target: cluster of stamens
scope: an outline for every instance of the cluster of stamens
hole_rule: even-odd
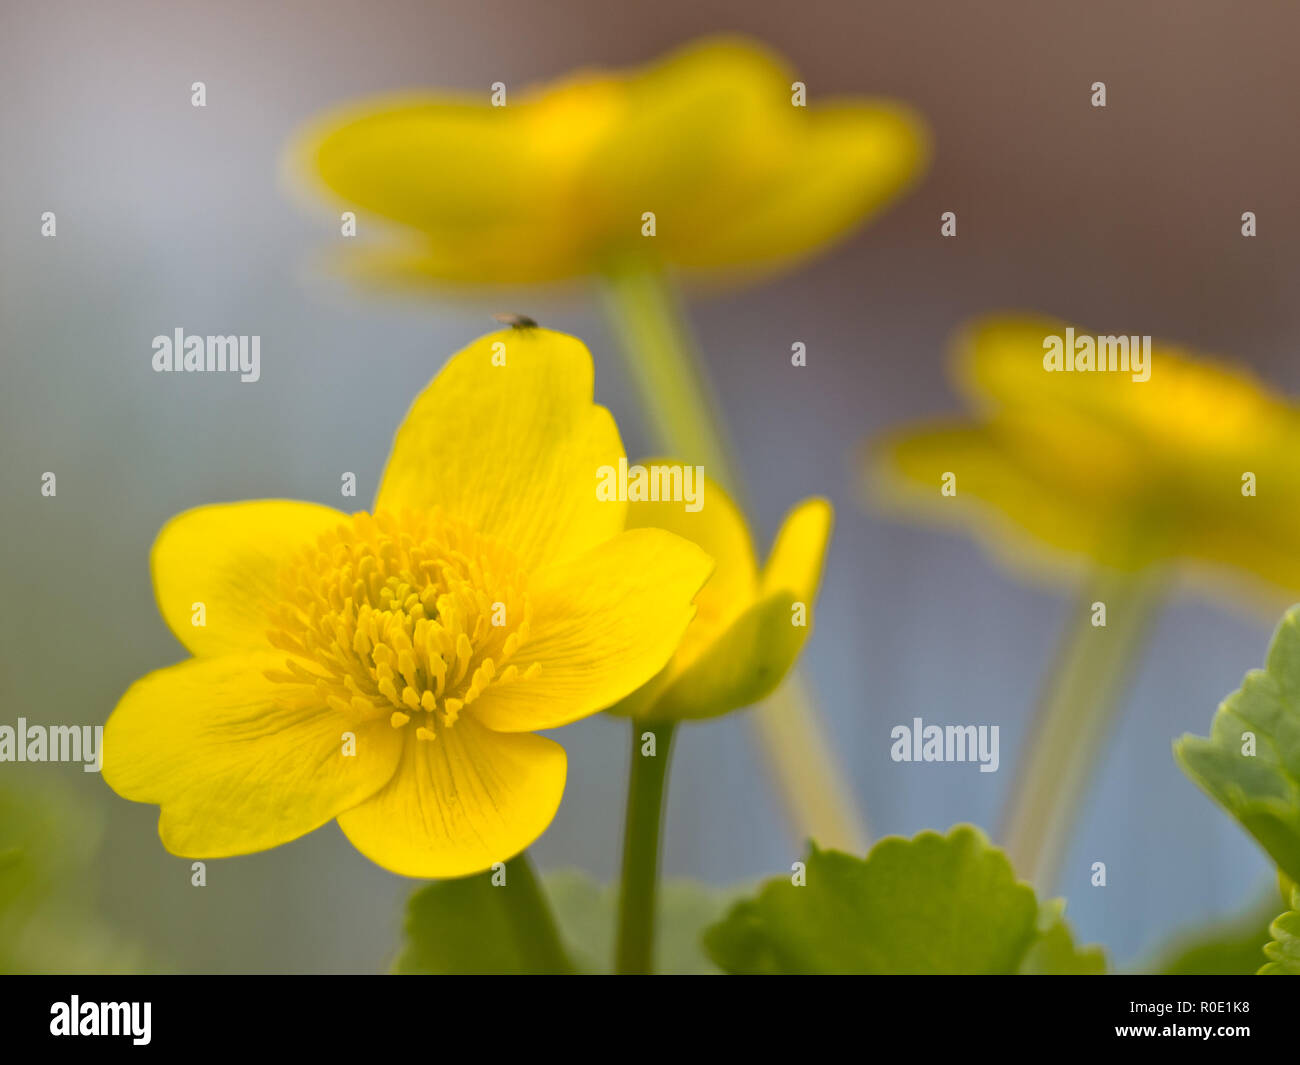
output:
[[[298,554],[282,570],[279,602],[268,637],[275,647],[288,653],[284,669],[265,674],[275,682],[310,686],[326,705],[361,721],[387,714],[394,729],[416,722],[415,736],[432,741],[492,685],[510,684],[537,675],[541,665],[535,662],[522,669],[512,660],[529,637],[530,609],[522,575],[510,553],[461,524],[436,515],[404,516],[358,513]]]

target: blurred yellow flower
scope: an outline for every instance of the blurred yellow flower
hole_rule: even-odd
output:
[[[613,712],[653,722],[708,718],[748,706],[770,694],[793,666],[811,630],[813,604],[820,587],[823,563],[833,520],[831,503],[819,498],[805,500],[788,513],[765,565],[760,573],[749,531],[737,506],[717,484],[706,478],[702,508],[693,513],[672,502],[634,502],[629,506],[628,527],[665,529],[698,545],[715,560],[715,570],[696,600],[698,611],[668,665],[648,683],[613,708]]]
[[[1128,574],[1174,559],[1194,567],[1244,572],[1287,590],[1300,587],[1300,407],[1268,392],[1249,374],[1160,343],[1151,346],[1147,381],[1130,372],[1047,370],[1050,338],[1067,336],[1065,323],[1038,317],[994,316],[975,323],[961,341],[955,370],[976,415],[908,427],[884,437],[875,446],[872,464],[884,499],[948,520],[974,525],[1013,566],[1026,563],[1026,547],[1039,549],[1033,563],[1088,562]]]
[[[793,73],[766,49],[742,39],[722,38],[697,41],[647,67],[622,73],[584,72],[516,95],[510,86],[477,95],[407,94],[362,101],[318,119],[300,135],[288,158],[292,179],[360,216],[396,223],[389,240],[348,249],[347,268],[368,279],[385,284],[430,281],[524,283],[612,271],[629,259],[672,265],[687,271],[758,273],[796,261],[840,236],[900,192],[920,172],[928,151],[923,123],[908,109],[892,101],[848,98],[802,105]]]
[[[168,850],[187,857],[218,857],[269,849],[336,819],[358,850],[394,873],[418,877],[465,876],[512,857],[542,834],[557,810],[567,774],[564,749],[532,732],[563,725],[608,707],[660,672],[695,613],[692,603],[712,564],[700,548],[660,529],[625,529],[626,504],[596,500],[596,470],[625,456],[610,412],[592,402],[593,363],[583,344],[562,334],[526,327],[489,335],[456,354],[414,404],[399,432],[371,514],[348,515],[316,504],[277,500],[202,507],[172,519],[153,546],[152,569],[161,614],[194,658],[144,677],[127,691],[106,725],[103,775],[127,799],[161,805],[160,836]]]

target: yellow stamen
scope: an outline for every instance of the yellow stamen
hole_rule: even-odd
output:
[[[416,712],[430,715],[415,731],[419,740],[434,741],[437,727],[451,727],[491,686],[536,676],[541,666],[535,662],[525,669],[509,661],[527,644],[531,609],[520,567],[507,549],[436,513],[397,516],[356,514],[300,553],[282,571],[280,601],[269,614],[274,628],[267,634],[270,645],[286,653],[285,668],[264,674],[275,683],[308,686],[312,695],[352,724],[385,715],[393,728],[403,728]],[[512,627],[491,624],[499,604],[505,604],[505,617],[521,619]]]

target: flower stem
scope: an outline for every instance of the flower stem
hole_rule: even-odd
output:
[[[652,430],[662,444],[674,450],[674,457],[704,466],[707,473],[734,496],[738,505],[745,509],[731,454],[731,448],[711,386],[703,372],[680,307],[662,272],[630,263],[606,273],[604,291],[608,313],[619,340],[625,364],[636,385]]]
[[[634,719],[631,723],[632,741],[624,835],[615,968],[619,974],[647,974],[653,971],[658,870],[662,816],[674,726],[671,722],[652,725]],[[645,733],[653,733],[655,742],[653,755],[642,755]]]
[[[526,852],[522,852],[506,862],[506,882],[509,893],[510,905],[506,906],[505,913],[512,924],[522,953],[527,958],[526,971],[543,974],[571,974],[576,971],[560,938],[553,914]]]
[[[1056,661],[1040,700],[1002,822],[1001,840],[1018,874],[1043,891],[1053,890],[1065,849],[1117,715],[1125,685],[1145,645],[1145,638],[1162,598],[1162,583],[1156,575],[1097,573],[1092,580],[1059,649]],[[1094,603],[1105,603],[1106,626],[1093,625]]]
[[[625,364],[639,391],[649,422],[661,443],[676,459],[703,466],[711,478],[728,490],[742,511],[750,510],[722,420],[675,296],[660,270],[642,263],[622,263],[606,272],[603,290],[608,314],[620,342]],[[751,715],[768,763],[774,772],[790,825],[799,839],[812,838],[821,845],[860,854],[866,851],[866,833],[861,817],[827,743],[822,719],[795,670],[782,686]]]

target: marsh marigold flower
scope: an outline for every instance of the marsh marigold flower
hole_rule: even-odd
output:
[[[839,237],[899,193],[918,174],[927,151],[922,123],[909,109],[890,101],[850,98],[801,103],[794,73],[764,48],[737,38],[698,41],[644,68],[619,73],[583,72],[527,91],[505,86],[504,106],[494,106],[486,85],[480,94],[413,93],[358,102],[319,119],[301,135],[289,158],[295,181],[313,186],[342,210],[357,211],[362,229],[373,219],[391,222],[388,240],[348,248],[347,268],[378,282],[528,283],[609,271],[631,257],[696,272],[758,272],[800,259]]]
[[[153,545],[152,570],[161,613],[193,658],[145,677],[129,689],[106,724],[103,776],[122,797],[161,806],[160,834],[167,849],[187,857],[220,857],[271,848],[335,819],[361,853],[398,874],[450,878],[480,871],[521,851],[545,830],[560,803],[567,769],[563,748],[533,732],[563,725],[610,706],[658,673],[678,646],[712,562],[700,548],[663,530],[625,528],[626,504],[596,499],[596,470],[625,456],[610,412],[592,402],[593,362],[580,341],[527,327],[489,335],[456,354],[415,403],[398,433],[371,512],[349,515],[311,503],[272,500],[197,508],[172,519]],[[194,624],[201,603],[207,624]]]
[[[743,515],[721,487],[706,477],[701,509],[693,512],[674,502],[634,502],[629,507],[628,526],[665,529],[698,545],[714,559],[715,570],[696,600],[698,611],[667,667],[612,711],[651,721],[703,719],[752,705],[771,693],[791,669],[811,630],[813,605],[819,590],[824,558],[833,520],[831,503],[821,498],[807,499],[788,512],[765,564],[760,571],[751,537]]]
[[[1065,323],[1043,318],[998,315],[976,323],[962,339],[955,372],[975,414],[897,430],[877,443],[873,465],[886,499],[943,519],[974,525],[1014,566],[1025,563],[1025,547],[1037,548],[1035,563],[1087,562],[1121,572],[1134,572],[1159,563],[1178,562],[1187,567],[1237,571],[1287,590],[1300,586],[1300,407],[1268,392],[1250,374],[1161,343],[1152,344],[1146,381],[1127,371],[1046,369],[1046,338],[1067,336]],[[953,495],[940,493],[946,475],[952,475]]]

